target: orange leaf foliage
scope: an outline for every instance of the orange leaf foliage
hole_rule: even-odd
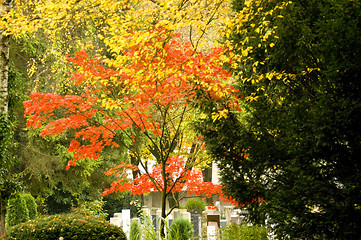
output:
[[[119,147],[117,134],[127,135],[130,141],[135,141],[135,137],[129,130],[134,128],[150,137],[164,136],[165,124],[160,122],[159,118],[164,114],[164,108],[167,113],[181,109],[189,104],[200,90],[205,94],[216,99],[225,98],[236,91],[232,88],[224,84],[230,77],[230,73],[224,70],[220,58],[225,50],[221,48],[215,48],[206,53],[194,51],[190,42],[181,42],[178,34],[171,34],[164,29],[148,30],[155,36],[141,45],[131,45],[122,53],[128,60],[120,65],[121,61],[110,59],[101,60],[92,58],[84,51],[76,52],[74,56],[67,56],[68,61],[74,66],[75,71],[69,74],[75,88],[82,94],[61,96],[54,94],[33,92],[29,101],[24,102],[25,115],[29,116],[27,123],[27,127],[40,130],[40,136],[50,136],[62,133],[69,129],[75,129],[75,139],[71,141],[68,151],[74,153],[73,159],[68,163],[67,168],[75,166],[77,160],[86,158],[97,159],[105,147]],[[170,157],[166,162],[167,179],[163,179],[161,164],[155,167],[150,175],[143,174],[130,181],[125,174],[104,191],[104,195],[116,191],[130,190],[134,194],[141,194],[171,186],[171,191],[179,192],[186,188],[188,194],[193,193],[197,195],[206,193],[206,198],[213,194],[221,194],[221,186],[205,182],[200,171],[187,169],[183,157]],[[126,167],[136,168],[136,166],[122,166],[107,172],[107,174],[117,173]],[[133,38],[131,33],[128,38]]]
[[[116,68],[116,63],[110,62],[111,67],[105,67],[104,62],[89,57],[85,51],[76,52],[74,57],[68,56],[68,61],[77,67],[76,71],[71,74],[70,78],[76,86],[81,88],[83,93],[79,96],[71,95],[61,96],[56,94],[33,92],[29,101],[24,102],[25,114],[28,118],[27,126],[36,129],[41,129],[40,136],[50,136],[58,134],[70,129],[76,129],[75,138],[80,140],[74,140],[69,148],[69,152],[75,152],[73,161],[84,158],[97,158],[105,146],[117,147],[119,145],[114,140],[117,131],[129,129],[136,127],[142,132],[146,131],[155,135],[161,135],[162,131],[155,117],[159,117],[153,112],[160,106],[166,106],[171,110],[188,104],[199,89],[203,89],[206,93],[215,98],[220,98],[223,94],[234,92],[234,88],[225,86],[222,82],[230,77],[230,73],[224,70],[221,63],[218,59],[224,50],[220,48],[213,49],[209,53],[195,52],[189,42],[178,42],[176,38],[167,42],[159,48],[152,48],[155,42],[165,41],[168,36],[165,30],[157,29],[157,39],[151,39],[140,49],[136,44],[122,54],[135,58],[129,65]],[[102,119],[98,119],[97,115],[101,115]]]

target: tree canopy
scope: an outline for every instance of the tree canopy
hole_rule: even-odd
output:
[[[246,203],[252,220],[256,222],[266,222],[273,224],[277,237],[284,239],[359,239],[361,231],[360,218],[361,220],[360,150],[361,138],[360,79],[361,19],[359,2],[346,0],[300,1],[234,1],[236,16],[229,23],[228,42],[234,49],[236,63],[232,67],[237,81],[235,85],[242,95],[240,104],[242,112],[230,112],[227,117],[214,122],[209,119],[201,122],[200,129],[207,140],[208,146],[220,162],[222,181],[226,192],[240,202]],[[209,103],[207,112],[217,105]]]
[[[1,12],[0,29],[4,46],[2,55],[7,56],[9,36],[29,46],[34,53],[27,65],[28,76],[34,80],[30,100],[24,103],[29,128],[41,136],[69,145],[68,150],[58,149],[68,163],[67,170],[76,165],[82,167],[81,175],[93,174],[107,154],[114,155],[116,148],[130,159],[108,172],[122,177],[108,188],[104,194],[128,189],[137,194],[157,190],[162,192],[162,216],[165,217],[165,198],[185,188],[194,193],[220,191],[219,187],[203,182],[198,166],[204,163],[199,153],[203,151],[203,139],[207,143],[206,148],[219,163],[224,191],[248,209],[250,218],[255,223],[267,223],[273,226],[279,238],[302,239],[359,239],[361,234],[361,187],[359,183],[361,169],[360,100],[361,2],[349,0],[309,0],[305,1],[233,0],[232,4],[227,0],[170,0],[130,1],[120,0],[24,1],[18,0]],[[1,143],[1,171],[8,171],[15,162],[9,147],[13,135],[7,118],[2,123],[1,134],[9,140]],[[2,64],[4,76],[0,78],[2,92],[0,106],[6,113],[8,101],[7,78],[8,56]],[[132,179],[127,179],[126,168],[133,169]],[[6,185],[5,178],[1,177],[1,189]],[[202,137],[193,131],[196,125]],[[82,186],[90,184],[86,180]]]
[[[40,130],[40,137],[60,135],[68,130],[75,135],[67,151],[74,157],[68,162],[67,169],[86,159],[98,159],[102,151],[107,148],[125,147],[129,153],[131,162],[135,166],[141,165],[154,188],[162,193],[162,218],[166,217],[165,200],[173,191],[181,189],[179,185],[203,160],[196,157],[201,148],[201,141],[192,131],[191,121],[197,116],[197,110],[192,106],[194,97],[200,92],[217,99],[228,98],[236,91],[229,86],[230,76],[229,72],[223,69],[223,56],[226,50],[222,47],[204,48],[201,43],[206,42],[205,35],[215,19],[222,15],[220,8],[222,1],[213,1],[204,6],[202,1],[140,2],[135,1],[117,11],[102,28],[103,33],[98,35],[105,45],[107,54],[88,55],[87,50],[76,51],[74,55],[68,55],[70,79],[62,81],[67,83],[67,91],[52,93],[33,92],[29,101],[24,102],[25,114],[29,116],[27,127]],[[182,170],[172,184],[167,170],[176,155],[184,158]],[[148,168],[160,166],[161,175],[152,175]],[[225,112],[220,111],[217,117],[226,116]],[[124,188],[111,188],[107,193]],[[196,11],[195,6],[201,7],[202,11]],[[57,31],[47,33],[52,36]],[[220,188],[208,188],[209,191]]]

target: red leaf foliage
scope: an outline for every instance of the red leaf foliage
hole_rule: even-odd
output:
[[[195,194],[197,197],[201,195],[205,198],[209,198],[216,194],[220,195],[220,199],[225,202],[228,202],[237,205],[237,204],[234,200],[224,196],[222,190],[222,186],[218,184],[214,184],[211,182],[204,182],[202,172],[200,169],[188,169],[186,166],[186,161],[182,158],[178,156],[173,157],[168,159],[166,166],[167,180],[167,192],[177,193],[176,192],[186,191],[188,195]],[[134,179],[129,175],[129,169],[134,170],[139,168],[133,165],[126,165],[119,165],[105,172],[106,175],[114,174],[120,178],[111,184],[111,187],[104,190],[103,195],[107,195],[114,192],[130,191],[133,195],[140,195],[152,192],[163,191],[164,187],[164,183],[162,175],[162,166],[158,165],[148,174],[144,172],[140,174]],[[156,184],[156,187],[153,182],[153,180]]]
[[[104,61],[89,57],[85,51],[76,52],[74,56],[67,56],[68,61],[75,67],[75,71],[69,74],[74,86],[81,94],[60,96],[56,94],[32,92],[29,100],[24,102],[25,114],[28,118],[27,127],[40,130],[40,136],[50,136],[63,133],[68,130],[73,130],[74,136],[67,151],[75,153],[73,159],[68,163],[67,168],[74,166],[79,159],[89,158],[94,159],[98,158],[105,147],[118,147],[120,143],[115,139],[119,133],[129,137],[129,141],[134,141],[134,135],[126,131],[135,128],[148,136],[163,136],[161,124],[158,119],[160,114],[157,110],[166,106],[169,111],[188,105],[200,90],[208,96],[217,99],[221,98],[228,93],[237,92],[231,87],[226,86],[222,83],[232,75],[224,70],[220,58],[225,49],[216,48],[206,53],[196,52],[190,42],[182,42],[175,34],[170,38],[169,34],[163,29],[150,30],[154,37],[141,45],[132,45],[121,54],[129,60],[124,63],[110,59]],[[104,194],[116,191],[130,190],[134,195],[163,189],[164,185],[171,186],[170,191],[179,192],[186,189],[189,194],[193,193],[197,195],[206,193],[206,197],[212,194],[221,194],[221,186],[203,182],[201,171],[186,169],[184,160],[180,157],[171,157],[166,163],[166,169],[168,176],[165,184],[161,173],[161,166],[156,166],[150,175],[143,174],[130,181],[124,172],[121,178],[114,182],[110,188],[105,190]],[[137,166],[123,166],[108,170],[107,174],[113,173]]]

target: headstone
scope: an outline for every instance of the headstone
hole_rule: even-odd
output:
[[[187,210],[185,209],[176,209],[172,211],[174,212],[173,213],[174,219],[181,218],[186,218],[186,220],[189,216],[187,214]]]
[[[143,206],[145,206],[151,208],[153,205],[153,199],[151,195],[149,194],[145,196],[143,200],[144,200]]]
[[[194,230],[194,237],[198,237],[198,235],[201,239],[202,235],[202,215],[198,209],[194,209],[191,213],[191,223],[193,224]]]
[[[131,218],[130,209],[123,209],[122,212],[123,226],[123,230],[126,235],[127,235],[128,239],[129,239],[130,232],[130,228]]]
[[[144,216],[150,216],[151,214],[150,213],[150,209],[148,208],[142,208],[142,212]]]
[[[160,216],[161,218],[162,214],[162,210],[158,209],[156,212],[156,215]]]
[[[188,220],[190,223],[191,221],[191,213],[187,212],[183,212],[181,216],[182,218]]]
[[[239,217],[239,223],[242,223],[248,214],[249,214],[248,211],[243,209],[244,210],[239,211],[238,215]]]
[[[236,224],[240,224],[240,220],[238,215],[231,215],[231,222]]]
[[[157,214],[158,208],[151,208],[150,212],[151,216],[151,219],[153,226],[154,229],[157,233],[158,229],[158,223],[159,215]]]
[[[225,219],[221,219],[220,222],[220,226],[222,229],[226,228],[227,224],[227,220]]]
[[[179,209],[180,214],[184,214],[183,213],[187,212],[187,209]]]
[[[161,222],[162,220],[161,221],[162,217],[162,209],[161,211],[160,209],[156,211],[157,217],[158,215],[157,223],[157,227],[156,229],[158,229],[155,231],[160,232]],[[166,224],[167,219],[162,219],[165,221],[164,223]]]
[[[231,216],[233,211],[233,207],[231,206],[224,206],[225,216],[226,219],[229,224],[231,221]]]
[[[207,239],[210,240],[216,240],[217,238],[217,230],[215,226],[207,226]]]
[[[114,217],[117,218],[121,218],[122,220],[122,213],[114,213]]]
[[[154,232],[158,232],[158,224],[159,216],[157,215],[151,215],[151,218],[154,230],[156,231]]]
[[[207,226],[215,226],[217,230],[220,228],[220,215],[219,213],[217,214],[208,214],[207,217]]]
[[[156,208],[152,207],[150,210],[150,214],[152,215],[156,215],[157,214],[158,208]]]
[[[110,220],[110,224],[112,224],[119,227],[122,227],[122,219],[117,217],[111,217]]]
[[[169,215],[168,218],[168,226],[172,226],[171,225],[174,219],[172,215]]]
[[[207,211],[203,211],[202,214],[202,236],[205,236],[206,238],[207,234]]]
[[[172,211],[173,219],[181,218],[179,217],[181,217],[179,209],[175,209]]]

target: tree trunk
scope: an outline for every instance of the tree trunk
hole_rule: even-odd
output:
[[[3,199],[1,197],[1,193],[0,196],[0,239],[4,234],[5,236],[5,209],[3,205],[4,205],[3,203]]]
[[[165,226],[166,210],[167,192],[167,180],[166,165],[166,161],[162,161],[162,169],[163,187],[162,195],[161,212],[162,217],[161,215],[160,233],[160,237],[164,239],[165,237]]]
[[[169,194],[171,195],[167,198],[169,206],[169,209],[179,208],[179,203],[178,201],[179,197],[179,193],[172,193],[174,194]]]
[[[165,226],[166,210],[166,202],[167,196],[166,189],[165,187],[162,193],[162,197],[161,212],[162,217],[161,215],[160,228],[160,237],[164,239],[165,237]]]
[[[8,112],[8,80],[9,58],[9,53],[10,35],[4,35],[2,30],[0,33],[0,114],[6,115]],[[3,195],[0,191],[0,238],[5,234],[5,212],[6,212],[4,199],[2,199]],[[11,8],[12,0],[2,0],[0,6],[0,17],[2,17],[2,14],[9,12]]]
[[[2,30],[0,33],[0,113],[7,114],[8,110],[8,79],[9,59],[9,50],[10,36],[8,35],[4,35]],[[0,17],[2,17],[2,13],[6,13],[10,11],[11,7],[11,0],[3,0],[1,5],[0,6]]]

